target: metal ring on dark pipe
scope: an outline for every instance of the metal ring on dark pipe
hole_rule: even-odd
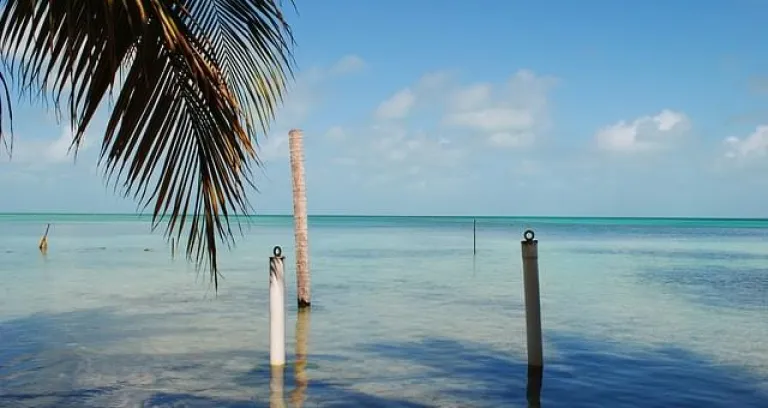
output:
[[[531,241],[534,239],[535,235],[533,230],[529,229],[525,231],[523,235],[524,235],[524,239],[527,241]]]
[[[275,246],[273,249],[273,253],[275,257],[281,257],[282,253],[282,250],[280,246]]]

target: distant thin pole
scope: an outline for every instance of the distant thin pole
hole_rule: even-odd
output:
[[[476,219],[473,218],[473,255],[476,255]]]

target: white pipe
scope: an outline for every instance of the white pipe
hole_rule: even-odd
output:
[[[270,312],[270,366],[284,366],[286,358],[285,343],[285,286],[283,260],[282,251],[280,247],[276,246],[273,251],[274,256],[270,257],[269,265],[270,273],[269,282]]]

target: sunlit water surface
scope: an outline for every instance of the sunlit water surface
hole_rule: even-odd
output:
[[[768,407],[768,221],[478,218],[476,257],[472,252],[472,218],[310,217],[310,237],[313,308],[310,315],[297,319],[291,218],[265,217],[250,220],[235,249],[220,253],[222,279],[217,295],[208,280],[183,259],[173,260],[160,231],[152,233],[146,219],[129,216],[92,216],[0,215],[0,407],[228,407],[274,406],[317,407],[527,407],[524,317],[519,239],[526,228],[535,228],[539,245],[546,368],[540,398],[544,407]],[[287,358],[282,388],[268,365],[268,258],[274,245],[282,245],[287,256]],[[52,222],[48,255],[40,255],[36,244],[47,222]]]

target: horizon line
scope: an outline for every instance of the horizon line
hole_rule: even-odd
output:
[[[308,214],[308,217],[339,217],[396,218],[474,218],[478,219],[499,218],[522,219],[642,219],[665,220],[717,220],[740,221],[768,221],[768,218],[754,217],[745,217],[679,216],[618,216],[566,215],[428,215],[424,214],[416,215],[394,214]],[[121,213],[101,212],[6,212],[0,211],[0,216],[15,215],[33,216],[38,215],[71,216],[125,216],[152,217],[154,214],[144,213],[133,213],[125,212]],[[263,213],[261,214],[234,214],[228,217],[235,218],[258,217],[294,217],[289,213]],[[167,214],[160,217],[167,217],[171,216]]]

